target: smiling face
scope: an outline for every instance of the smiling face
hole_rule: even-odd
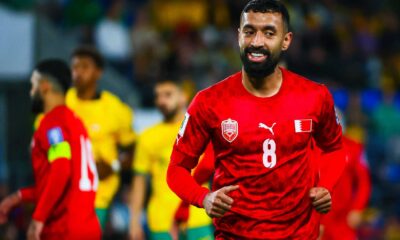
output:
[[[281,52],[287,50],[290,44],[292,37],[292,33],[288,32],[282,17],[281,13],[275,12],[256,12],[250,11],[242,14],[240,28],[238,29],[239,35],[240,56],[243,64],[244,70],[249,77],[260,79],[264,78],[273,73],[273,72],[279,61],[281,56]]]

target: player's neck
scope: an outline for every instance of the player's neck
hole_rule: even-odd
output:
[[[243,69],[242,72],[242,83],[245,89],[251,94],[257,97],[269,97],[273,96],[278,93],[282,84],[282,79],[283,81],[281,70],[277,67],[276,67],[273,73],[264,78],[260,79],[251,78]]]
[[[51,111],[55,108],[59,106],[65,105],[65,96],[61,94],[50,94],[46,100],[45,99],[44,106],[44,112],[45,114]]]
[[[96,98],[97,94],[97,87],[95,86],[93,87],[92,87],[82,90],[77,89],[77,97],[81,100],[91,100]]]
[[[184,113],[185,113],[184,111],[180,111],[180,112],[176,114],[170,118],[169,119],[165,118],[164,117],[164,122],[167,123],[175,124],[176,123],[181,123],[183,121],[184,117]]]

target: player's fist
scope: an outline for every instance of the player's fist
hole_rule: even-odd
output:
[[[362,221],[362,211],[358,210],[351,210],[347,216],[347,222],[350,227],[354,229],[356,229],[361,225]]]
[[[228,193],[232,191],[236,190],[240,187],[237,185],[234,186],[230,185],[232,186],[227,186],[220,189],[216,191],[208,193],[205,197],[203,201],[203,205],[208,215],[213,218],[216,217],[222,217],[226,212],[230,210],[234,201],[231,197],[228,196]]]
[[[324,214],[329,212],[331,209],[332,202],[330,193],[326,188],[320,187],[316,187],[311,189],[309,193],[309,197],[311,198],[313,207],[320,213]]]
[[[8,196],[0,202],[0,224],[2,224],[6,223],[8,218],[8,214],[12,208],[19,204],[21,200],[21,198],[18,192],[17,192]]]
[[[42,232],[44,225],[44,224],[45,223],[41,222],[35,220],[32,220],[28,228],[27,235],[27,239],[30,240],[40,240],[40,236]]]

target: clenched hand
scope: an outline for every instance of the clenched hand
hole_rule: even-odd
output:
[[[324,214],[328,213],[331,209],[332,202],[330,193],[326,188],[320,187],[315,187],[311,189],[309,193],[309,197],[311,198],[313,207],[320,213]]]
[[[218,218],[223,216],[226,212],[230,210],[234,201],[231,197],[228,196],[228,193],[232,191],[236,190],[240,187],[237,185],[233,185],[235,186],[230,185],[232,186],[227,186],[220,189],[216,191],[208,193],[204,199],[203,201],[203,205],[208,215],[213,218],[216,217]]]

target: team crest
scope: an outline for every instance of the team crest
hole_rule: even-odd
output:
[[[229,118],[229,119],[222,121],[221,124],[222,135],[224,138],[226,140],[231,143],[232,142],[235,140],[238,135],[238,122]]]

